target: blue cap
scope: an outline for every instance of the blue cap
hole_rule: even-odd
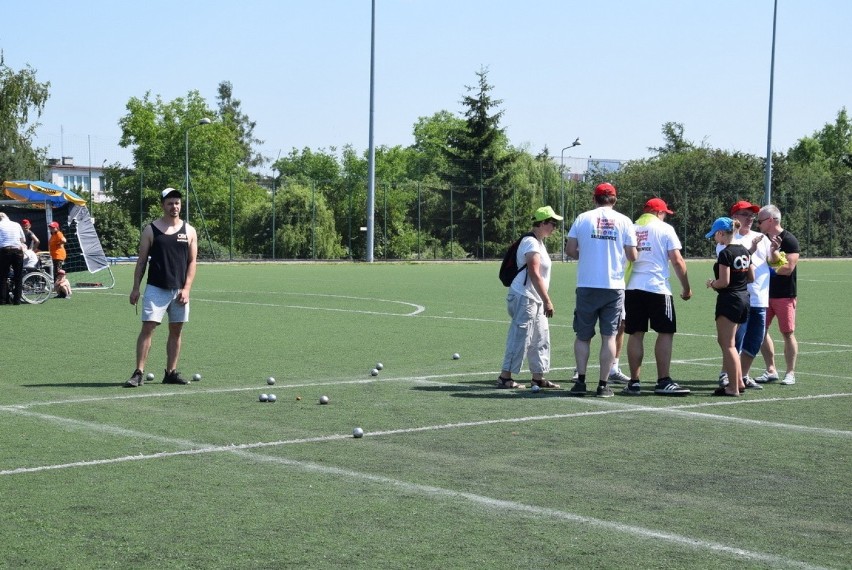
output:
[[[704,236],[709,239],[713,238],[716,232],[722,230],[729,232],[733,232],[733,220],[728,217],[720,217],[715,220],[709,232]]]

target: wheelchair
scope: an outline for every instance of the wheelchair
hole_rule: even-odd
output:
[[[30,304],[41,304],[50,298],[53,292],[53,278],[43,269],[40,261],[35,268],[24,268],[23,272],[21,301]],[[9,302],[13,300],[13,280],[11,272],[7,277],[8,286]]]

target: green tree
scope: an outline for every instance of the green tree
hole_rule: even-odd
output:
[[[509,238],[510,228],[509,216],[511,196],[509,185],[513,163],[517,160],[517,152],[510,148],[504,131],[499,124],[504,111],[496,108],[503,102],[490,94],[494,87],[488,83],[486,67],[477,72],[478,82],[476,87],[467,86],[468,95],[463,97],[465,129],[451,131],[445,151],[448,161],[448,172],[443,175],[445,182],[451,186],[458,200],[453,202],[454,229],[455,235],[465,249],[479,252],[480,257],[497,256],[502,252]]]
[[[222,81],[218,87],[218,103],[219,115],[223,124],[232,129],[242,149],[242,157],[240,164],[246,168],[254,168],[262,166],[267,160],[254,149],[258,146],[264,142],[254,136],[254,130],[257,122],[251,120],[241,109],[241,101],[233,97],[233,85],[228,81]]]
[[[619,172],[590,172],[582,191],[578,190],[578,212],[592,207],[591,190],[598,182],[609,181],[614,182],[619,194],[616,209],[635,219],[641,214],[645,201],[652,197],[662,197],[677,214],[668,221],[676,228],[684,246],[684,256],[701,257],[711,255],[712,249],[704,238],[705,229],[717,217],[728,214],[730,205],[741,199],[759,204],[762,196],[762,182],[763,162],[753,155],[719,150],[684,142],[682,128],[676,123],[666,123],[662,129],[666,142],[657,156],[647,159],[627,162]]]
[[[232,123],[215,120],[210,124],[196,128],[200,120],[217,116],[196,91],[190,91],[186,97],[167,102],[158,96],[154,98],[148,93],[141,99],[132,97],[127,104],[128,113],[118,121],[122,129],[121,147],[133,147],[135,169],[119,179],[107,190],[112,200],[135,220],[147,212],[159,212],[159,192],[166,187],[184,188],[184,208],[189,214],[191,223],[198,229],[200,248],[211,243],[228,244],[230,237],[231,186],[235,184],[235,214],[238,218],[244,208],[265,198],[265,191],[252,182],[244,165],[246,149]],[[185,175],[187,140],[189,144],[190,193],[185,190]],[[142,212],[140,212],[140,193],[142,197]]]
[[[37,81],[36,71],[29,66],[17,72],[5,65],[3,53],[0,50],[0,181],[14,179],[35,179],[39,177],[40,167],[46,156],[46,149],[36,148],[31,144],[38,122],[30,122],[31,116],[39,117],[49,96],[50,82],[41,83]]]
[[[97,203],[95,220],[97,233],[102,247],[106,255],[119,257],[135,255],[138,250],[140,231],[136,224],[131,220],[127,212],[113,202]]]

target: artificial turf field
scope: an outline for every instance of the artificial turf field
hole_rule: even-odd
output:
[[[377,264],[212,264],[199,266],[180,367],[186,377],[199,372],[203,379],[185,386],[161,385],[166,329],[157,330],[148,365],[157,380],[134,390],[120,387],[132,372],[139,321],[127,299],[133,266],[115,266],[115,290],[77,292],[70,301],[52,299],[40,306],[0,307],[3,336],[0,358],[0,568],[848,568],[852,559],[852,335],[849,300],[852,261],[802,260],[799,265],[798,360],[796,386],[769,385],[735,400],[712,397],[720,362],[713,321],[714,294],[702,285],[711,273],[710,261],[688,262],[694,299],[676,302],[678,325],[671,376],[694,392],[683,398],[653,396],[653,333],[647,334],[643,397],[566,398],[573,366],[571,319],[576,264],[553,264],[552,379],[564,389],[543,392],[495,390],[508,322],[497,263]],[[773,323],[779,369],[784,369],[780,338]],[[276,393],[276,403],[259,403],[259,393]],[[378,361],[385,365],[377,378],[368,374]],[[357,425],[366,432],[360,440],[350,435]],[[600,343],[593,340],[592,365]]]

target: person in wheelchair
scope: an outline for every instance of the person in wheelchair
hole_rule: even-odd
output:
[[[38,257],[35,251],[31,249],[24,249],[24,255],[23,268],[25,274],[33,270],[41,270],[41,262]]]

